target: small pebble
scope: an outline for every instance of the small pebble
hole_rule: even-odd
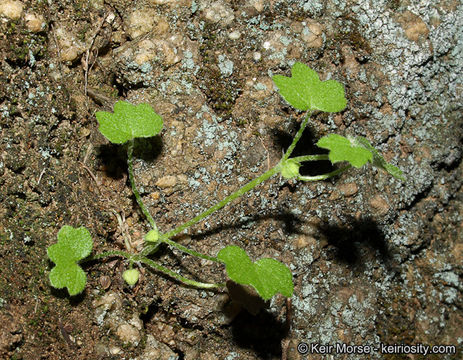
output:
[[[163,189],[164,188],[169,188],[174,187],[177,183],[177,179],[176,177],[171,175],[167,175],[159,179],[155,184],[158,187]]]
[[[141,336],[140,331],[133,326],[127,323],[125,323],[120,325],[117,329],[116,334],[124,343],[131,344],[137,346],[141,339]]]
[[[27,28],[31,31],[35,33],[44,30],[46,25],[43,16],[30,13],[25,15],[25,19]]]
[[[109,276],[104,275],[100,277],[99,282],[102,289],[107,290],[111,285],[111,280]]]
[[[122,349],[116,346],[111,346],[109,349],[110,354],[112,355],[116,355],[121,353]]]
[[[241,33],[238,31],[233,31],[228,34],[228,36],[231,40],[235,40],[240,38],[241,37]]]
[[[218,23],[221,25],[228,25],[235,19],[232,9],[226,5],[221,1],[217,1],[212,4],[205,9],[205,15],[206,19],[214,23]]]
[[[375,195],[369,202],[373,212],[378,216],[382,216],[386,215],[389,210],[390,206],[389,205],[385,199],[379,195]]]
[[[13,20],[16,20],[20,18],[22,14],[24,5],[19,1],[8,0],[4,0],[0,2],[0,14],[4,16]]]

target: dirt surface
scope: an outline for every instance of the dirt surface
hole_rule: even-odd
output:
[[[379,345],[450,345],[444,354],[413,355],[413,359],[461,359],[463,348],[463,252],[462,137],[463,9],[460,1],[292,1],[126,0],[0,1],[0,359],[332,359],[410,359],[397,348],[390,353]],[[365,136],[393,163],[406,172],[405,184],[369,167],[321,183],[299,183],[274,177],[175,240],[212,256],[226,245],[238,244],[256,259],[271,256],[289,265],[294,274],[295,294],[289,303],[278,295],[254,316],[230,299],[226,291],[207,291],[186,287],[150,269],[143,269],[139,284],[130,289],[120,277],[127,264],[118,258],[84,265],[89,281],[83,294],[73,298],[50,287],[48,275],[52,266],[45,249],[56,241],[57,232],[65,224],[88,227],[94,241],[94,252],[124,248],[124,235],[136,249],[149,228],[132,195],[128,180],[124,147],[112,145],[98,132],[95,111],[111,109],[114,101],[149,102],[165,121],[161,135],[135,144],[135,173],[140,192],[162,232],[186,221],[276,164],[297,130],[302,117],[280,98],[271,81],[271,74],[287,74],[294,61],[304,62],[319,72],[323,79],[333,78],[345,84],[349,107],[340,114],[315,114],[294,155],[320,152],[314,144],[322,136],[331,132]],[[225,281],[223,268],[164,247],[155,257],[162,264],[200,281]],[[338,344],[374,347],[371,355],[347,354],[327,346]],[[318,163],[303,168],[304,174],[319,174],[333,169],[327,163]]]

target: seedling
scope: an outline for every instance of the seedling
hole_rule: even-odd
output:
[[[86,274],[78,264],[79,261],[89,256],[92,250],[93,244],[90,233],[86,228],[82,227],[75,229],[65,224],[58,233],[58,242],[47,249],[48,256],[56,265],[49,274],[50,281],[53,287],[58,288],[67,287],[70,295],[75,295],[83,291],[86,283]]]
[[[149,266],[185,284],[205,289],[224,287],[224,283],[199,282],[185,277],[167,268],[149,257],[156,252],[161,242],[174,247],[187,254],[223,264],[229,279],[239,284],[252,287],[266,301],[278,293],[288,298],[292,296],[294,287],[290,268],[275,259],[265,258],[253,262],[243,249],[237,246],[227,246],[215,256],[206,255],[184,246],[172,240],[173,237],[212,214],[278,173],[286,179],[296,179],[302,181],[317,181],[333,177],[342,173],[351,167],[359,168],[369,163],[384,170],[400,180],[405,180],[401,170],[385,161],[378,151],[363,137],[345,137],[334,134],[323,137],[317,142],[317,146],[328,150],[329,154],[307,155],[290,158],[311,116],[314,111],[333,112],[343,111],[347,103],[345,98],[343,85],[335,80],[320,81],[317,73],[302,63],[294,63],[291,77],[276,75],[272,77],[282,97],[293,107],[306,113],[299,130],[278,164],[211,207],[187,222],[167,232],[159,232],[155,221],[144,204],[136,186],[133,168],[133,150],[135,138],[156,136],[162,130],[163,124],[162,118],[147,104],[133,105],[127,102],[120,101],[115,104],[113,113],[100,111],[96,113],[100,132],[111,142],[117,144],[126,144],[129,178],[135,198],[152,229],[145,236],[145,248],[139,253],[115,250],[90,256],[93,244],[89,231],[82,227],[75,229],[67,225],[63,226],[58,234],[58,243],[48,247],[48,256],[56,265],[50,272],[50,284],[56,288],[67,288],[70,295],[75,295],[83,291],[86,283],[86,274],[79,265],[79,261],[86,261],[118,256],[128,260],[129,268],[123,272],[123,279],[131,286],[135,285],[139,279],[139,273],[133,264]],[[298,170],[303,162],[329,160],[334,164],[346,161],[347,165],[325,174],[314,176],[302,176]]]

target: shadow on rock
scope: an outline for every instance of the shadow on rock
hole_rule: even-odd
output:
[[[317,140],[312,131],[308,126],[303,133],[300,140],[297,144],[296,147],[291,155],[291,158],[299,156],[318,154],[328,154],[327,150],[320,148],[316,145]],[[300,174],[304,176],[314,176],[331,172],[336,169],[334,168],[330,161],[312,161],[303,163],[300,168]],[[274,143],[283,150],[286,151],[289,147],[294,137],[287,133],[277,129],[272,131]],[[299,128],[299,124],[290,132],[295,134]]]
[[[287,234],[305,234],[300,228],[303,223],[302,219],[290,212],[286,211],[278,211],[278,212],[262,215],[249,216],[247,219],[226,224],[219,224],[203,232],[191,235],[191,238],[195,240],[202,240],[212,235],[220,233],[225,230],[231,229],[235,230],[251,228],[257,222],[269,219],[272,219],[280,221],[282,230]]]
[[[123,177],[123,173],[127,173],[127,145],[121,145],[109,143],[98,147],[98,154],[97,156],[104,166],[106,175],[114,179],[120,179]],[[147,162],[153,161],[155,159],[161,154],[163,148],[162,139],[158,136],[147,138],[143,138],[135,139],[134,144],[134,150],[133,155],[134,159],[141,159]]]
[[[253,315],[246,311],[241,311],[231,324],[232,328],[233,339],[236,344],[241,347],[250,349],[256,352],[258,357],[264,359],[276,357],[281,357],[281,342],[287,334],[287,327],[285,322],[280,321],[273,315],[267,311],[263,310],[256,315]]]
[[[373,255],[378,257],[378,260],[386,265],[391,270],[392,255],[387,245],[384,234],[375,221],[369,218],[359,220],[351,219],[344,224],[340,225],[323,224],[318,227],[321,234],[327,241],[330,247],[328,251],[333,253],[333,258],[338,261],[349,265],[362,266],[368,251],[374,251]]]

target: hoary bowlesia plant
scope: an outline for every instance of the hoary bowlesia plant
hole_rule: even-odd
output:
[[[220,263],[224,265],[228,278],[239,284],[253,287],[265,301],[278,293],[290,298],[293,293],[292,274],[288,267],[275,259],[265,258],[253,262],[243,249],[234,245],[228,246],[219,251],[216,256],[199,253],[172,240],[178,234],[207,217],[278,173],[286,179],[296,179],[302,181],[319,181],[338,175],[352,167],[359,168],[369,163],[384,170],[400,180],[404,180],[402,173],[398,168],[386,162],[377,150],[363,137],[345,137],[334,134],[325,136],[317,142],[317,147],[329,150],[328,154],[308,155],[295,157],[291,156],[311,116],[314,111],[331,112],[341,112],[346,106],[347,102],[345,98],[343,85],[335,80],[320,81],[317,73],[302,63],[295,63],[291,71],[293,76],[289,77],[278,75],[273,76],[273,80],[283,98],[296,109],[307,112],[301,125],[291,144],[280,160],[275,166],[197,216],[173,229],[164,232],[159,230],[154,219],[144,204],[136,186],[133,168],[134,138],[151,137],[159,134],[163,127],[163,119],[147,104],[133,105],[122,100],[115,104],[113,113],[101,111],[96,113],[100,131],[111,143],[124,145],[127,150],[128,171],[132,190],[137,202],[152,229],[146,233],[144,249],[137,253],[126,251],[113,250],[91,255],[93,243],[90,233],[85,227],[74,228],[67,225],[63,226],[58,233],[58,241],[47,249],[48,255],[55,265],[49,275],[51,285],[56,288],[67,288],[70,295],[76,295],[84,290],[86,283],[86,274],[79,264],[83,261],[103,259],[109,257],[120,257],[128,260],[128,269],[121,275],[130,286],[136,284],[139,278],[139,272],[136,266],[146,266],[151,267],[185,284],[204,289],[223,287],[224,283],[201,282],[187,278],[167,268],[152,258],[160,244],[164,243],[190,255]],[[328,173],[315,176],[302,176],[298,170],[303,162],[328,160],[334,163],[343,162],[347,164]]]

